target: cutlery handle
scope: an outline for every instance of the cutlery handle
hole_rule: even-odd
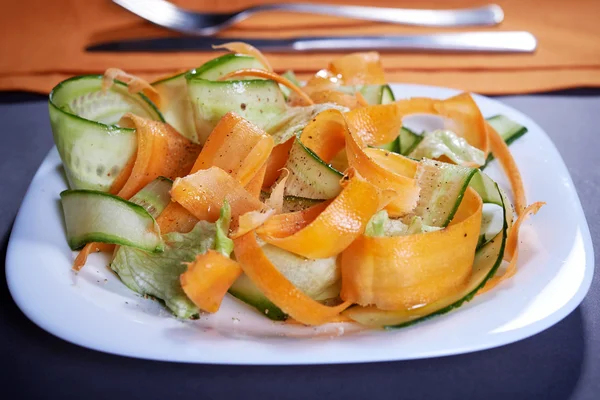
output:
[[[343,6],[295,3],[286,3],[284,4],[269,4],[252,7],[242,12],[238,17],[245,18],[253,13],[267,11],[289,11],[302,13],[319,14],[353,18],[358,19],[419,26],[446,27],[473,26],[486,26],[499,24],[505,18],[500,6],[493,4],[477,8],[446,10],[409,9],[357,6]]]
[[[520,52],[524,53],[533,52],[537,46],[537,40],[531,33],[523,31],[503,32],[475,32],[420,35],[392,36],[366,37],[340,37],[318,38],[300,38],[294,41],[292,46],[294,50],[301,51],[337,50],[341,51],[356,50],[402,50],[466,52]]]

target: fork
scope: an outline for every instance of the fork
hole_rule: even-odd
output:
[[[503,20],[504,16],[502,9],[497,5],[493,4],[477,8],[445,10],[407,9],[358,6],[343,6],[308,4],[303,3],[269,4],[255,6],[231,13],[203,13],[195,12],[181,8],[165,0],[112,0],[117,4],[131,12],[157,25],[183,33],[204,36],[212,35],[256,13],[271,11],[289,11],[303,13],[329,15],[365,20],[411,25],[439,27],[476,26],[486,26],[499,24]]]

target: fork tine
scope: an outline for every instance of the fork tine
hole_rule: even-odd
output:
[[[172,29],[193,29],[196,25],[188,13],[180,9],[176,5],[164,0],[113,0],[113,2],[133,13],[151,22],[160,26]]]

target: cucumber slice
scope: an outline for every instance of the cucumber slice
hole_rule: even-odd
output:
[[[334,197],[341,192],[341,187],[339,182],[342,178],[343,174],[324,162],[314,153],[302,144],[297,137],[290,151],[289,157],[285,166],[289,171],[289,175],[285,185],[285,194],[293,196],[311,199],[329,199]]]
[[[287,319],[287,315],[278,307],[267,298],[244,273],[233,283],[229,290],[229,293],[240,300],[255,308],[271,320],[280,321]]]
[[[189,96],[187,88],[186,73],[192,75],[196,78],[200,78],[210,80],[216,80],[226,74],[237,70],[250,68],[255,69],[264,69],[263,65],[253,57],[245,55],[230,53],[209,61],[196,69],[157,81],[152,84],[157,90],[161,96],[162,102],[161,109],[166,121],[184,136],[194,142],[198,142],[194,120],[193,108]]]
[[[264,66],[255,58],[251,56],[233,53],[229,53],[211,60],[199,67],[191,70],[188,74],[195,78],[199,78],[207,80],[215,81],[227,74],[242,69],[256,69],[265,70]],[[243,80],[243,77],[236,77],[235,80]],[[255,78],[248,78],[254,80]]]
[[[283,95],[276,82],[268,80],[220,81],[211,81],[195,77],[193,73],[186,75],[189,94],[193,108],[195,124],[199,142],[203,144],[218,122],[226,113],[233,111],[252,122],[263,129],[286,110],[286,104]]]
[[[497,189],[497,184],[489,176],[479,170],[472,178],[469,184],[474,190],[478,192],[484,204],[494,204],[498,206],[503,206],[503,201],[502,197]]]
[[[293,196],[284,196],[284,199],[282,212],[285,213],[300,211],[313,206],[321,202],[321,200],[317,200]]]
[[[419,186],[421,189],[419,201],[415,210],[415,214],[421,217],[423,224],[438,227],[446,227],[452,219],[461,202],[465,192],[473,176],[477,173],[477,169],[460,166],[436,161],[428,159],[423,159],[419,164],[415,177]]]
[[[506,143],[508,145],[509,145],[516,140],[525,134],[528,130],[527,128],[511,120],[507,117],[503,115],[497,115],[487,119],[488,123],[499,133]]]
[[[503,229],[496,237],[476,252],[471,276],[464,289],[453,295],[424,306],[410,310],[386,311],[379,310],[374,307],[354,307],[346,310],[343,314],[364,325],[373,327],[398,328],[409,326],[446,313],[461,306],[472,299],[475,295],[497,271],[502,262],[507,235],[508,228],[506,215],[504,215]]]
[[[405,156],[409,154],[416,148],[423,138],[423,136],[416,133],[407,128],[402,127],[399,134],[398,139],[399,142],[400,154],[405,155]]]
[[[375,147],[386,150],[391,152],[400,153],[400,141],[398,136],[397,138],[388,143],[379,146],[375,146]]]
[[[273,245],[263,243],[262,249],[266,256],[289,281],[296,287],[312,299],[319,301],[339,296],[339,292],[331,294],[333,288],[339,289],[338,283],[341,277],[341,272],[336,261],[336,257],[332,257],[320,259],[308,259],[279,248]]]
[[[161,98],[161,110],[166,121],[171,125],[183,136],[196,143],[198,142],[195,126],[192,106],[189,97],[187,89],[187,82],[185,78],[185,73],[153,83],[152,85],[158,92]]]
[[[297,288],[313,299],[319,301],[337,297],[340,289],[339,283],[341,274],[335,257],[323,259],[306,259],[272,245],[262,243],[261,247],[267,257],[284,276]],[[244,273],[234,283],[229,290],[230,294],[255,308],[269,318],[275,320],[285,320],[288,316],[264,295]]]
[[[128,93],[126,85],[118,81],[105,93],[101,91],[102,75],[88,75],[76,77],[63,81],[52,90],[49,96],[49,114],[54,140],[63,164],[69,185],[73,189],[84,189],[108,191],[121,170],[135,153],[137,142],[134,130],[115,125],[127,111],[143,117],[163,121],[162,116],[151,101],[141,94],[132,95]]]
[[[395,101],[395,97],[392,90],[390,86],[386,84],[382,87],[382,91],[380,104],[387,104],[391,103]]]
[[[367,102],[372,105],[383,104],[387,104],[395,101],[393,93],[390,86],[386,84],[387,85],[366,85],[344,86],[340,86],[337,90],[347,94],[353,95],[357,92],[360,92]]]
[[[68,244],[74,250],[78,249],[90,242],[98,242],[111,243],[133,247],[152,252],[163,250],[163,243],[158,226],[152,216],[141,206],[125,200],[119,197],[102,192],[86,190],[65,190],[60,195],[64,213]]]
[[[503,228],[503,217],[505,214],[503,207],[492,203],[483,203],[482,218],[479,238],[477,250],[492,240]]]
[[[388,104],[396,100],[389,85],[364,85],[360,91],[369,104]],[[398,135],[395,139],[388,143],[375,147],[383,149],[391,152],[400,153],[400,140]]]
[[[507,117],[503,115],[497,115],[487,119],[488,123],[497,131],[504,140],[507,145],[509,145],[524,135],[528,130],[527,128],[511,120]],[[492,161],[495,157],[490,153],[486,161],[486,164],[481,167],[483,170],[487,165],[488,163]]]
[[[321,202],[321,200],[311,199],[293,196],[284,196],[283,201],[282,213],[289,213],[293,212],[300,211],[313,206]],[[270,197],[270,193],[265,191],[261,191],[260,196],[260,201],[264,202]]]
[[[281,76],[287,79],[297,86],[301,86],[301,85],[295,74],[292,70],[287,70],[289,71],[284,72]],[[285,86],[280,84],[280,88],[287,102],[291,95],[291,89]]]
[[[173,183],[170,179],[163,177],[158,177],[147,185],[132,197],[129,201],[142,207],[154,218],[157,218],[171,201],[170,191]]]

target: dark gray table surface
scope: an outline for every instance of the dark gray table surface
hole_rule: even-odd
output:
[[[0,397],[7,399],[68,398],[99,399],[103,398],[188,399],[257,398],[261,399],[316,398],[331,399],[378,398],[427,399],[579,399],[600,399],[600,277],[596,275],[589,293],[581,306],[557,325],[531,338],[495,349],[457,356],[413,361],[323,366],[269,367],[194,365],[147,361],[109,355],[78,347],[54,337],[37,327],[20,312],[9,295],[5,279],[1,279],[0,348],[1,374]],[[600,170],[598,166],[600,91],[582,95],[547,95],[505,97],[499,99],[530,116],[544,128],[558,147],[572,175],[590,226],[598,260],[600,237]],[[42,101],[9,103],[21,99],[14,96],[0,105],[0,261],[4,264],[7,243],[17,210],[33,175],[52,144],[46,103]]]

